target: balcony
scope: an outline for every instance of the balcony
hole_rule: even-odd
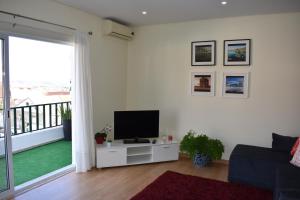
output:
[[[19,107],[13,107],[10,109],[11,121],[12,143],[13,161],[15,185],[19,185],[26,182],[34,179],[51,172],[69,165],[72,163],[72,150],[71,141],[63,141],[64,135],[62,125],[62,120],[59,111],[60,107],[68,107],[72,104],[69,102],[59,102],[55,103],[43,104],[35,105],[31,105]],[[0,134],[0,165],[3,161],[3,157],[4,153],[2,148],[4,144],[3,132],[3,128],[1,128]]]

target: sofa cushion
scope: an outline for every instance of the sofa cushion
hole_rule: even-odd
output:
[[[272,149],[275,151],[290,152],[297,139],[297,137],[284,136],[274,133],[272,135]]]
[[[299,145],[291,161],[290,162],[291,164],[295,166],[300,167],[300,147]]]
[[[228,181],[233,182],[244,183],[272,190],[274,186],[276,169],[279,164],[285,163],[289,163],[290,156],[289,153],[274,151],[270,148],[258,147],[254,146],[242,145],[237,145],[231,154],[229,162],[229,172]]]
[[[297,150],[298,147],[300,143],[300,136],[296,141],[292,148],[291,153],[292,157],[294,155]]]
[[[276,171],[276,180],[274,192],[274,199],[287,199],[298,196],[299,198],[300,192],[300,169],[290,164],[281,164],[283,165],[279,165]]]
[[[300,198],[300,191],[284,191],[286,192],[281,192],[279,197],[278,200],[299,200]]]

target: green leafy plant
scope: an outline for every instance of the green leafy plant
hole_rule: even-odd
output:
[[[216,160],[221,159],[222,155],[224,151],[224,147],[221,141],[217,139],[212,139],[207,136],[203,134],[198,135],[195,131],[191,130],[183,137],[183,138],[180,144],[180,150],[182,153],[186,153],[190,158],[194,158],[195,154],[198,153],[208,156],[211,160]]]
[[[62,105],[60,108],[60,113],[63,120],[71,120],[72,116],[72,112],[70,107],[64,108]]]

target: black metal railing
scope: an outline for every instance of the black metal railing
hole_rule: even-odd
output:
[[[11,126],[11,130],[12,136],[26,133],[44,129],[50,128],[62,125],[62,119],[60,113],[61,106],[65,109],[71,107],[71,101],[61,102],[43,104],[29,105],[28,106],[12,107],[10,108]]]

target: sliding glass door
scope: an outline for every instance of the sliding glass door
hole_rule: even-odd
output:
[[[59,110],[71,107],[70,91],[71,69],[73,61],[73,46],[65,44],[37,40],[19,37],[17,35],[12,36],[0,33],[0,114],[0,199],[16,192],[29,188],[31,184],[35,184],[40,183],[50,177],[53,172],[72,165],[72,144],[71,137],[64,137],[63,128],[62,124],[63,119]]]
[[[9,116],[9,102],[10,104],[9,95],[9,78],[8,73],[9,75],[8,68],[8,37],[0,34],[0,66],[1,68],[0,72],[1,76],[0,81],[0,198],[11,193],[13,189],[12,172],[12,164],[11,139],[10,123]]]

